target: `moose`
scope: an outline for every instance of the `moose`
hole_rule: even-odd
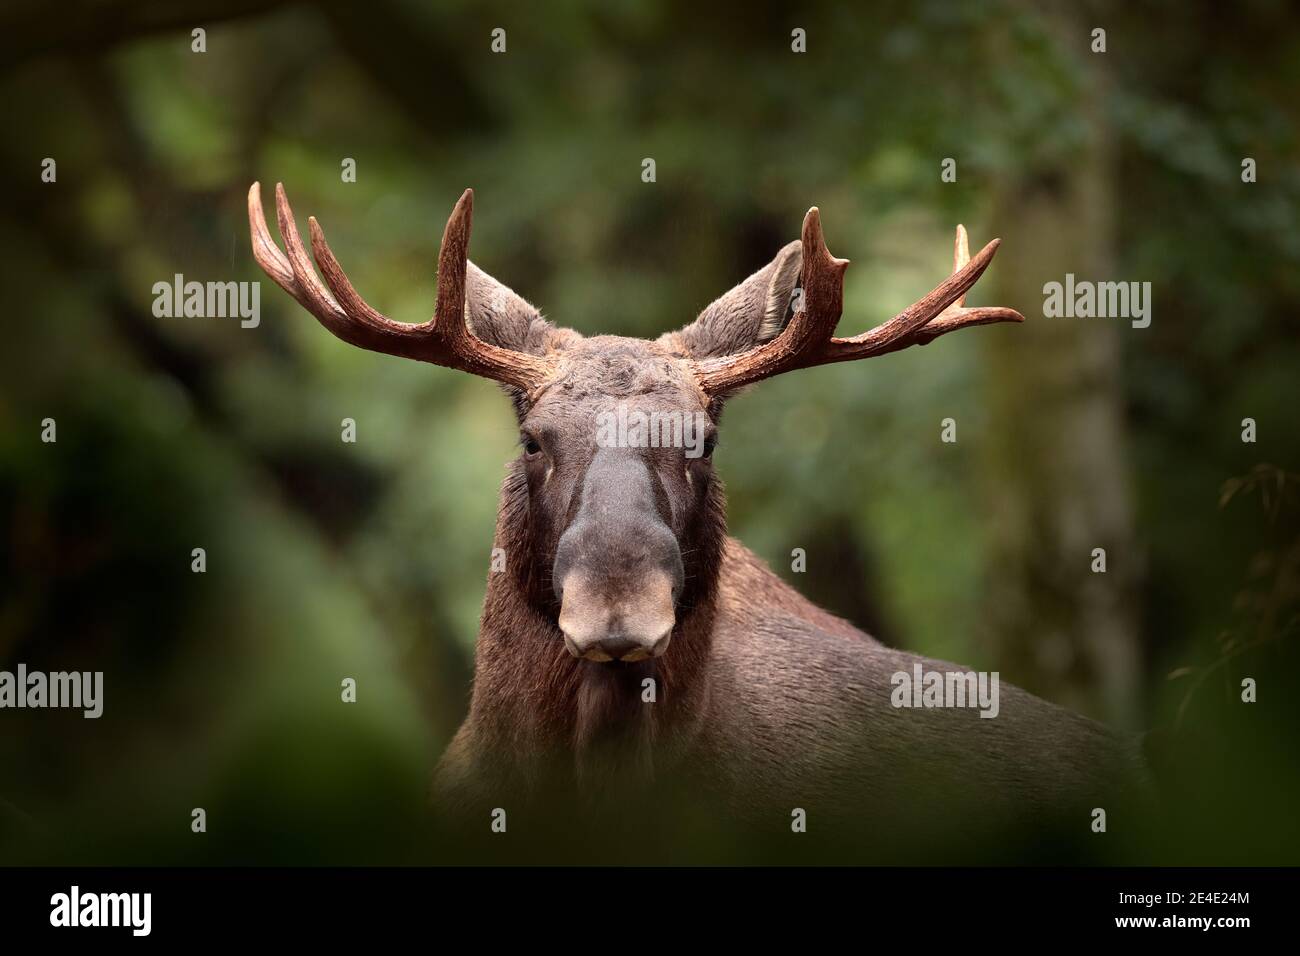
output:
[[[883,356],[973,326],[1024,320],[1010,307],[967,307],[964,301],[1000,246],[996,238],[971,257],[965,228],[957,226],[953,273],[924,297],[870,332],[837,338],[847,261],[829,254],[816,206],[803,219],[801,239],[702,311],[694,321],[653,341],[606,335],[587,337],[547,321],[535,307],[468,261],[473,192],[465,190],[445,225],[438,261],[435,315],[421,325],[399,323],[375,311],[354,290],[313,217],[309,221],[314,270],[281,184],[275,190],[283,253],[268,233],[258,183],[247,194],[253,254],[262,269],[338,338],[362,348],[468,372],[498,382],[513,402],[521,443],[501,489],[494,545],[507,555],[506,569],[488,575],[469,712],[435,770],[435,798],[446,809],[475,814],[547,792],[595,809],[666,781],[689,786],[727,816],[787,830],[792,811],[930,824],[965,812],[1005,821],[1055,815],[1085,833],[1090,809],[1142,771],[1139,751],[1129,738],[1006,684],[994,720],[969,707],[899,708],[893,675],[961,669],[889,647],[805,599],[727,532],[724,494],[711,460],[724,404],[745,387],[796,369]],[[703,448],[693,457],[669,441],[618,446],[598,441],[596,422],[621,404],[652,412],[704,417]]]

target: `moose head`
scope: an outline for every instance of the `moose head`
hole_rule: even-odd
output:
[[[523,539],[507,544],[529,556],[518,567],[518,584],[535,613],[556,627],[570,656],[600,665],[630,664],[669,656],[682,614],[702,600],[712,583],[725,531],[723,496],[710,460],[724,401],[743,387],[794,369],[869,358],[923,343],[963,327],[1023,319],[1008,307],[966,308],[964,299],[999,247],[996,238],[971,259],[964,228],[957,226],[953,273],[929,294],[890,320],[856,337],[836,338],[847,260],[832,257],[824,243],[818,208],[807,211],[800,240],[789,244],[767,265],[706,308],[693,323],[653,341],[606,335],[587,337],[547,322],[535,307],[467,261],[473,193],[464,191],[445,226],[438,262],[434,318],[418,326],[396,322],[374,310],[355,292],[314,218],[308,220],[318,274],[306,253],[282,185],[275,190],[283,253],[269,236],[257,182],[248,193],[253,252],[261,268],[337,337],[362,348],[462,370],[501,383],[513,400],[520,430],[521,452],[511,467],[502,504]]]

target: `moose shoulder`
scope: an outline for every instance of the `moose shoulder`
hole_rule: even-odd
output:
[[[309,222],[318,275],[305,250],[283,190],[277,185],[277,214],[286,253],[270,239],[256,183],[248,195],[254,255],[263,269],[339,338],[364,348],[466,371],[499,382],[513,400],[522,446],[503,484],[494,545],[506,553],[506,570],[489,575],[469,714],[438,766],[435,789],[441,802],[485,821],[491,808],[558,795],[597,814],[629,795],[681,784],[738,818],[779,823],[794,807],[828,815],[872,814],[873,820],[922,822],[974,808],[983,817],[1064,814],[1086,828],[1087,812],[1141,764],[1128,740],[1008,685],[992,685],[996,706],[938,698],[936,706],[899,706],[899,674],[955,674],[957,691],[977,695],[958,667],[891,649],[804,599],[726,533],[725,500],[711,460],[724,402],[739,389],[787,371],[884,355],[972,325],[1023,320],[1011,308],[967,308],[963,300],[996,253],[997,239],[971,258],[964,229],[958,226],[952,275],[890,321],[855,337],[836,338],[846,261],[829,255],[815,207],[805,216],[801,240],[704,310],[693,323],[653,341],[607,336],[585,337],[544,320],[536,309],[467,261],[473,193],[464,192],[442,235],[435,317],[419,326],[396,322],[371,309],[352,288],[314,219]]]

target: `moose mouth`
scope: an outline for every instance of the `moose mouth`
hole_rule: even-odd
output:
[[[575,658],[609,666],[628,665],[640,663],[660,657],[666,652],[671,640],[671,630],[649,645],[641,641],[618,636],[601,639],[585,649],[566,633],[564,638],[566,649]]]

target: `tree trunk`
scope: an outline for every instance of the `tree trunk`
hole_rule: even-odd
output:
[[[1124,434],[1120,336],[1134,333],[1126,318],[1045,318],[1043,285],[1073,272],[1077,280],[1101,281],[1134,278],[1115,274],[1115,172],[1108,126],[1103,111],[1105,54],[1088,53],[1088,29],[1067,15],[1047,25],[1062,51],[1082,62],[1081,93],[1062,107],[1075,110],[1086,129],[1082,148],[1070,143],[1029,167],[1026,177],[1001,183],[995,194],[995,234],[1006,237],[988,299],[1021,309],[1027,320],[1023,326],[987,330],[981,337],[986,349],[990,416],[985,456],[990,536],[988,604],[984,623],[1005,677],[1047,698],[1125,728],[1139,725],[1140,648],[1135,600],[1142,562],[1134,537],[1132,500]],[[1105,573],[1093,571],[1097,547],[1105,550]]]

